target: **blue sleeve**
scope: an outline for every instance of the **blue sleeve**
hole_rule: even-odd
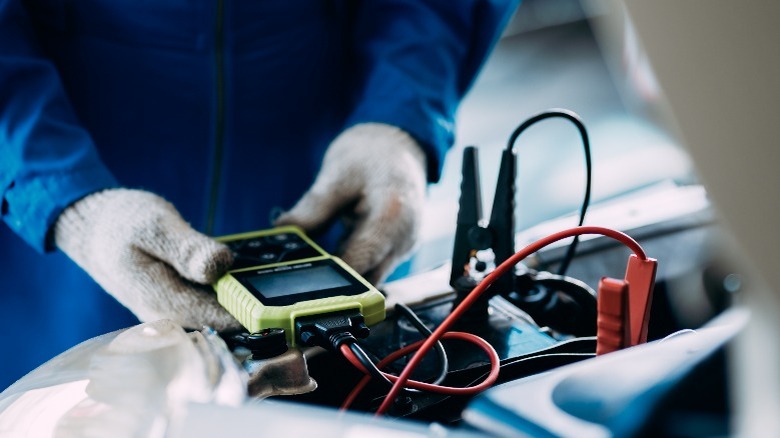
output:
[[[35,36],[28,15],[18,0],[0,0],[0,193],[3,199],[0,211],[3,221],[27,242],[41,252],[54,249],[52,243],[47,241],[48,230],[65,207],[83,196],[103,188],[116,185],[116,181],[100,160],[90,136],[79,124],[71,108],[54,65],[36,49]]]
[[[349,121],[349,125],[365,122],[381,122],[397,126],[409,132],[426,150],[428,158],[428,177],[433,183],[439,179],[444,155],[454,141],[454,117],[458,104],[467,91],[517,5],[518,0],[384,0],[362,1],[355,17],[354,45],[357,57],[358,87],[357,103]]]

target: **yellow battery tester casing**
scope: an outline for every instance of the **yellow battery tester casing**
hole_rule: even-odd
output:
[[[340,259],[327,253],[309,238],[298,227],[286,226],[272,229],[220,237],[216,239],[230,246],[234,256],[234,263],[230,271],[214,285],[219,303],[225,308],[250,332],[255,332],[268,328],[282,328],[286,331],[288,343],[295,344],[295,322],[298,318],[356,309],[364,316],[366,325],[372,325],[385,319],[385,298],[377,289]]]

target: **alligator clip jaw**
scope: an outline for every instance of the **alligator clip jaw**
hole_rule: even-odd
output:
[[[516,154],[510,150],[505,150],[502,156],[494,200],[489,223],[484,219],[482,213],[482,200],[477,150],[474,146],[464,148],[461,190],[450,279],[450,283],[453,287],[463,284],[463,277],[473,274],[469,269],[472,259],[476,257],[478,252],[489,249],[493,251],[494,257],[492,261],[496,266],[502,263],[514,254],[514,208],[516,165]],[[512,273],[508,273],[495,281],[490,287],[495,293],[511,291],[513,283]]]

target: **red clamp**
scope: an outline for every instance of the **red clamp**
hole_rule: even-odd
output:
[[[650,311],[652,303],[652,296],[657,266],[657,260],[648,258],[644,261],[632,253],[629,259],[625,279],[621,280],[604,277],[600,281],[598,294],[597,345],[596,354],[599,355],[646,342]]]

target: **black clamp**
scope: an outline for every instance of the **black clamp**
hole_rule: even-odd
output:
[[[470,146],[465,148],[463,158],[461,191],[450,278],[450,284],[458,295],[455,305],[459,304],[487,274],[514,254],[516,154],[512,149],[505,149],[502,155],[490,220],[486,221],[482,216],[482,204],[477,149]],[[489,298],[499,294],[529,314],[540,326],[548,326],[563,333],[584,336],[595,334],[596,303],[595,292],[583,282],[565,276],[533,271],[520,267],[496,279],[480,300],[472,306],[464,317],[468,321],[484,320],[488,317],[487,308]]]
[[[486,221],[482,215],[482,202],[477,150],[473,145],[465,148],[463,158],[461,192],[452,260],[450,284],[458,294],[456,305],[496,266],[510,257],[514,252],[514,203],[516,164],[514,151],[508,149],[503,152],[490,221]],[[468,319],[483,319],[487,317],[487,302],[491,295],[499,293],[510,292],[513,288],[512,274],[506,274],[495,281],[491,286],[491,293],[472,306],[464,317]]]

